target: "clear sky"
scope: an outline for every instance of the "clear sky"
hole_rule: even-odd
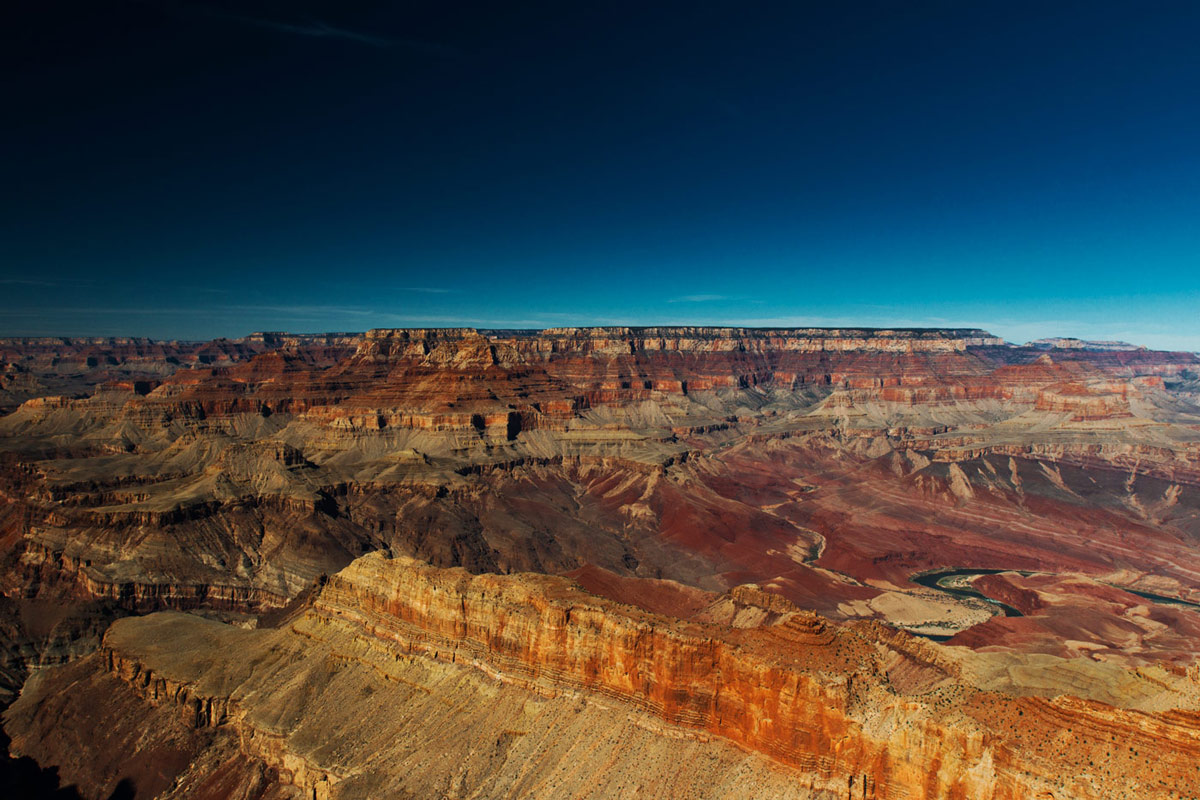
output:
[[[127,334],[189,338],[242,335],[258,329],[355,330],[384,326],[542,327],[569,324],[978,325],[1016,342],[1051,335],[1125,339],[1157,347],[1200,350],[1200,2],[919,2],[489,3],[429,2],[152,2],[32,0],[5,5],[0,43],[4,122],[0,127],[0,335]]]

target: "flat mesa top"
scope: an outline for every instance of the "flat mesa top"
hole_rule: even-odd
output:
[[[369,338],[438,336],[445,337],[482,335],[497,337],[557,337],[604,338],[628,336],[643,337],[680,337],[713,338],[737,337],[752,338],[787,337],[818,338],[891,338],[916,339],[974,338],[1001,340],[983,329],[900,328],[732,327],[710,326],[598,326],[594,327],[564,327],[541,329],[411,328],[381,328],[368,330],[365,335]]]

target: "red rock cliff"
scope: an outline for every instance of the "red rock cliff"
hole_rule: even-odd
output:
[[[473,665],[508,682],[551,695],[573,691],[619,699],[672,723],[722,736],[835,784],[843,780],[855,798],[1183,797],[1200,790],[1192,760],[1200,749],[1200,719],[1188,712],[1152,717],[1089,701],[1014,697],[975,689],[963,679],[960,665],[947,651],[871,623],[837,627],[808,612],[794,611],[772,627],[739,631],[672,620],[590,596],[563,579],[541,576],[471,576],[460,570],[440,570],[415,561],[374,555],[362,558],[331,579],[310,614],[296,629],[320,637],[327,626],[350,626],[362,635],[407,652]],[[1072,744],[1058,751],[1053,745],[1058,720],[1072,720]],[[1157,754],[1153,782],[1136,764],[1139,747]],[[1076,773],[1081,757],[1095,768]]]

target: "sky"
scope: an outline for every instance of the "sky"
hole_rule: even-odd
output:
[[[418,2],[15,0],[0,10],[0,335],[124,335],[200,339],[266,330],[317,331],[416,326],[539,327],[622,324],[981,327],[1017,343],[1046,336],[1125,340],[1165,349],[1200,349],[1200,2],[957,1],[484,3]]]

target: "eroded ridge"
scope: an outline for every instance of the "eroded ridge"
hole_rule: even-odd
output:
[[[329,580],[311,604],[278,629],[247,630],[175,611],[115,622],[97,654],[36,675],[5,718],[17,752],[30,754],[102,796],[136,765],[148,797],[348,797],[376,796],[503,797],[602,797],[638,788],[652,796],[946,799],[1187,798],[1198,796],[1196,756],[1200,750],[1199,673],[1148,668],[1091,673],[1076,660],[990,656],[922,641],[876,622],[836,624],[751,587],[731,592],[739,605],[762,603],[767,625],[737,629],[658,615],[588,594],[567,579],[541,575],[477,575],[377,553],[361,557]],[[1106,703],[1089,695],[1115,687],[1125,694]]]
[[[1193,758],[1200,743],[1200,720],[1191,712],[1150,715],[1073,697],[1020,697],[980,690],[964,678],[961,662],[947,650],[873,623],[838,626],[794,607],[770,627],[736,630],[669,619],[590,596],[563,579],[545,576],[476,576],[376,554],[362,558],[331,579],[310,613],[294,625],[298,632],[318,637],[328,628],[349,626],[390,649],[474,666],[504,681],[548,695],[570,692],[618,699],[669,723],[719,735],[835,784],[865,775],[875,797],[1033,797],[1044,791],[1051,797],[1185,796],[1198,789]],[[1138,752],[1155,757],[1154,780],[1146,780],[1148,763],[1138,764]],[[1069,746],[1055,750],[1064,729],[1070,729]]]

